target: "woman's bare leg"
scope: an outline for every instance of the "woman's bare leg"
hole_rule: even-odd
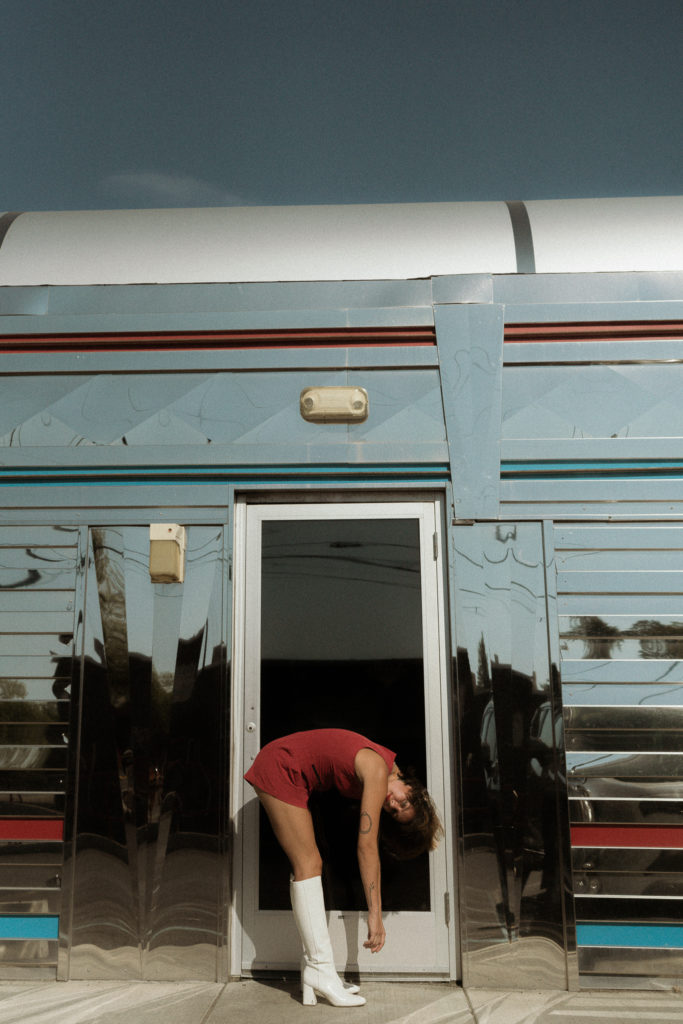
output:
[[[291,805],[254,787],[259,799],[265,810],[277,839],[288,858],[292,869],[294,880],[298,881],[321,875],[322,871],[322,861],[315,838],[312,816],[308,809]]]

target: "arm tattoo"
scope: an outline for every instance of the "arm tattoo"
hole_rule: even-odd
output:
[[[373,894],[375,887],[375,883],[371,882],[369,886],[368,893],[368,909],[371,910],[373,902]]]
[[[367,811],[363,811],[360,816],[360,821],[359,830],[360,834],[367,834],[371,831],[373,826],[371,817]]]

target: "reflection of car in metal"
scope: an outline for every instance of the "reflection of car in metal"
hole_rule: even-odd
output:
[[[531,718],[528,745],[527,784],[528,825],[525,835],[525,847],[530,855],[529,871],[535,868],[542,870],[541,889],[545,891],[552,882],[548,870],[549,865],[554,875],[554,865],[550,865],[549,853],[556,848],[555,796],[558,783],[565,787],[565,778],[560,770],[555,749],[562,747],[563,725],[562,712],[554,712],[550,701],[544,701],[536,710]]]
[[[534,773],[540,775],[543,771],[548,762],[547,753],[553,751],[555,744],[561,745],[563,725],[561,712],[553,715],[551,703],[547,701],[538,707],[533,716],[530,725],[530,740],[539,744],[538,757],[535,755],[530,758],[530,767]]]
[[[541,916],[549,922],[555,919],[553,908],[559,898],[560,886],[558,859],[558,827],[556,803],[557,787],[566,785],[562,764],[558,759],[557,748],[562,746],[563,725],[561,712],[555,711],[547,695],[519,685],[515,694],[501,693],[504,707],[497,707],[496,692],[483,709],[480,725],[481,758],[501,883],[503,901],[500,910],[510,937],[518,932],[525,918]]]
[[[513,728],[507,738],[511,751],[521,753],[526,766],[525,774],[526,792],[522,794],[511,778],[512,794],[518,800],[525,795],[527,818],[534,818],[540,811],[539,799],[549,785],[554,790],[557,783],[565,784],[565,777],[556,765],[555,747],[561,748],[563,732],[562,713],[553,713],[551,701],[545,701],[536,707],[528,721],[528,731],[523,730],[515,737]],[[500,795],[504,782],[501,776],[501,759],[499,755],[499,741],[494,704],[491,699],[486,706],[482,715],[480,731],[481,753],[487,790]]]
[[[545,701],[536,710],[531,720],[529,738],[528,776],[531,798],[538,789],[540,795],[550,784],[554,790],[559,781],[564,789],[566,780],[556,756],[556,751],[563,747],[563,720],[561,711],[554,712],[550,701]]]

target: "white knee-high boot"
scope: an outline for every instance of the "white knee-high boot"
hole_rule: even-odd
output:
[[[302,975],[303,1005],[313,1005],[317,1002],[316,993],[323,995],[335,1006],[356,1006],[365,1004],[365,999],[345,988],[335,969],[325,910],[321,877],[317,876],[301,881],[290,881],[290,892],[293,914],[303,944],[305,964]]]

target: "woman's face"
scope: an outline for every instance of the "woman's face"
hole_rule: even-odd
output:
[[[407,823],[413,819],[415,811],[408,798],[410,793],[410,787],[405,784],[401,779],[394,778],[389,781],[388,786],[388,791],[383,806],[384,810],[400,823]]]

